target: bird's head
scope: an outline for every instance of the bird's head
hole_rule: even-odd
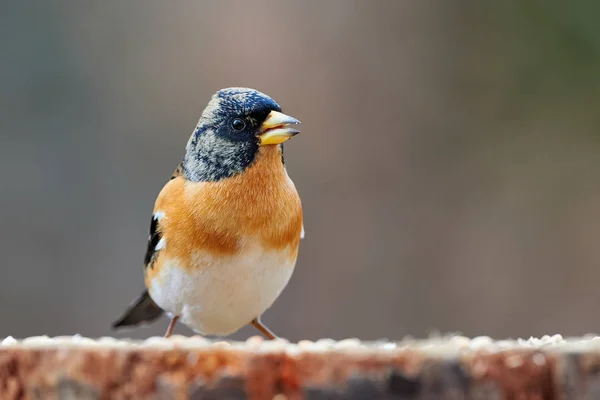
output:
[[[195,181],[217,181],[243,172],[254,160],[261,147],[266,146],[278,146],[300,132],[293,127],[301,122],[282,113],[279,105],[268,96],[256,90],[247,88],[226,88],[219,91],[212,96],[187,144],[183,165],[183,172],[187,179]]]

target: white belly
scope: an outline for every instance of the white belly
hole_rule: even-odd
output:
[[[213,257],[207,254],[197,253],[193,260],[193,266],[184,269],[179,260],[173,259],[166,261],[157,277],[152,281],[149,292],[154,301],[169,314],[179,316],[181,322],[200,334],[207,335],[227,335],[233,333],[260,315],[270,307],[288,283],[294,269],[295,261],[289,255],[289,250],[274,252],[265,252],[258,246],[252,245],[247,247],[238,255],[226,257]]]

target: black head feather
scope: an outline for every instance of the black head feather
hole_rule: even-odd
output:
[[[257,136],[261,126],[271,111],[281,111],[280,106],[268,96],[256,90],[247,88],[228,88],[220,90],[212,96],[187,144],[183,165],[183,173],[186,178],[193,181],[216,181],[227,178],[242,172],[253,163],[259,147],[259,140]]]

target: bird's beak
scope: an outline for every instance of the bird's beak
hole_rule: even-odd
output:
[[[271,111],[266,120],[261,124],[261,132],[258,136],[261,145],[279,144],[284,142],[300,132],[299,131],[289,126],[300,124],[300,121],[292,117],[277,111]]]

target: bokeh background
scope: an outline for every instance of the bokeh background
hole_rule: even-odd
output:
[[[184,146],[210,96],[221,87],[249,86],[275,97],[285,111],[303,121],[302,133],[286,146],[287,167],[303,199],[306,233],[295,274],[285,292],[262,319],[279,334],[292,340],[356,337],[364,339],[422,337],[434,331],[512,337],[559,333],[572,336],[600,330],[600,3],[589,0],[425,1],[230,1],[109,1],[97,2],[53,1],[3,2],[0,8],[0,251],[0,336],[84,334],[90,336],[111,335],[110,324],[143,288],[142,263],[153,200],[182,157]],[[162,319],[154,325],[115,335],[142,338],[163,333],[168,321]],[[247,327],[233,337],[239,339],[256,333]],[[189,336],[191,331],[180,325],[175,332]]]

